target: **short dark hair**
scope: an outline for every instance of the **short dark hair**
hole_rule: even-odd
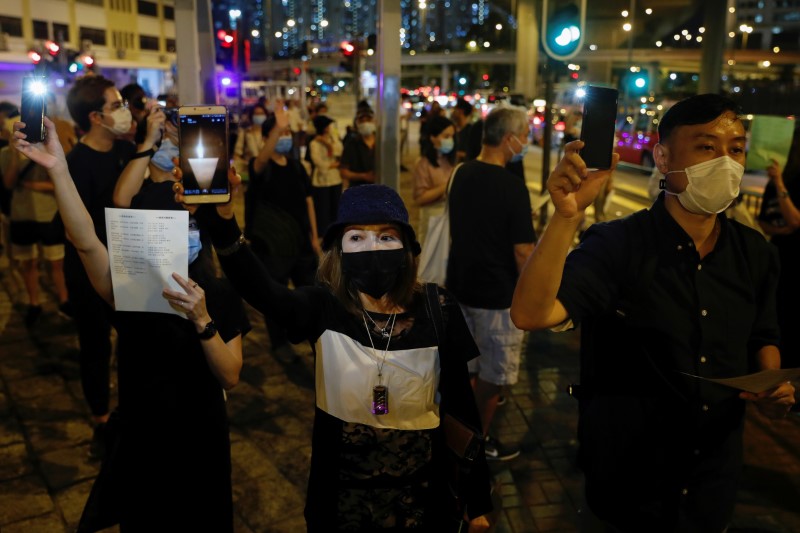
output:
[[[129,105],[139,111],[145,110],[147,94],[143,87],[135,83],[131,83],[120,89],[120,94],[124,100],[128,101]]]
[[[472,104],[471,104],[463,98],[461,97],[457,99],[454,108],[461,110],[465,117],[470,115],[474,109]]]
[[[104,94],[107,89],[114,87],[114,83],[110,80],[102,76],[92,75],[94,76],[84,76],[77,79],[67,95],[67,106],[73,120],[78,124],[79,128],[85,132],[91,130],[91,123],[89,119],[90,112],[101,111],[105,103],[105,98]]]
[[[2,101],[0,104],[0,113],[4,113],[8,117],[14,117],[20,114],[17,106],[13,103],[8,101]]]
[[[661,119],[658,126],[659,142],[666,142],[674,130],[678,126],[705,124],[710,122],[726,112],[733,112],[737,117],[742,113],[739,104],[727,97],[716,94],[708,93],[706,94],[694,95],[679,101],[670,108]]]

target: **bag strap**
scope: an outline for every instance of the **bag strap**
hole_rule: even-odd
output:
[[[448,182],[446,191],[445,196],[445,208],[444,213],[447,214],[449,210],[449,201],[450,193],[452,186],[456,173],[461,167],[464,163],[459,163],[453,170],[448,178]]]

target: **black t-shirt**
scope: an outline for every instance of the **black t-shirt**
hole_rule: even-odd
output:
[[[360,135],[355,138],[348,140],[344,145],[343,152],[340,161],[340,167],[357,173],[375,171],[375,147],[371,148],[366,145]],[[354,179],[350,181],[350,186],[363,185],[371,182],[364,180]]]
[[[93,221],[96,234],[103,244],[107,244],[105,217],[105,207],[113,207],[113,194],[118,178],[135,151],[135,146],[128,141],[116,140],[110,151],[100,152],[79,141],[67,156],[68,169],[80,196]],[[65,260],[64,265],[66,278],[73,283],[84,282],[89,285],[75,247],[67,240],[65,244]]]
[[[264,183],[260,190],[260,200],[265,203],[273,204],[280,207],[292,216],[306,233],[310,230],[310,225],[306,199],[312,195],[312,186],[310,178],[304,168],[295,160],[287,159],[287,164],[282,166],[270,159],[264,175],[255,177],[256,180],[264,179]]]
[[[113,192],[120,174],[127,164],[130,158],[135,152],[135,147],[131,142],[116,140],[110,152],[98,152],[80,141],[73,149],[67,157],[69,171],[81,198],[94,223],[96,233],[102,242],[106,245],[105,207],[113,207]]]
[[[523,181],[501,167],[475,160],[461,165],[453,180],[449,201],[451,247],[448,264],[446,286],[461,303],[473,307],[488,309],[505,309],[510,307],[518,275],[513,245],[533,243],[537,239],[532,224],[532,212],[528,190]]]

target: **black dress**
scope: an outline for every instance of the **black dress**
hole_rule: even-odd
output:
[[[117,459],[121,469],[122,491],[121,525],[123,531],[233,531],[230,445],[224,391],[210,370],[194,327],[190,321],[175,315],[118,311],[114,313],[113,323],[118,332],[120,439]],[[249,329],[241,301],[227,281],[213,278],[199,280],[192,276],[205,289],[209,315],[214,319],[221,337],[226,342]]]

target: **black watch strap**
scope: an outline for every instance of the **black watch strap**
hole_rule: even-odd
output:
[[[199,340],[207,340],[213,338],[217,333],[217,329],[213,320],[210,320],[207,324],[202,332],[198,333]]]
[[[155,154],[155,150],[152,146],[151,148],[142,152],[135,153],[134,155],[130,157],[131,160],[146,157],[151,157]]]

